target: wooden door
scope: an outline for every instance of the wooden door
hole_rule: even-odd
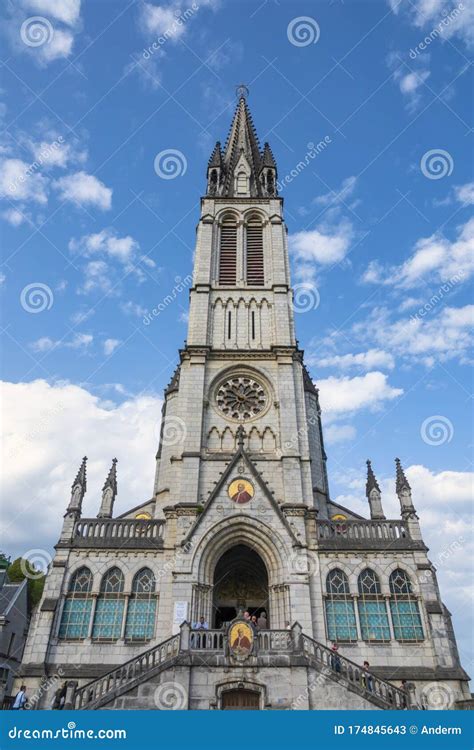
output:
[[[222,696],[222,710],[259,710],[259,693],[250,690],[240,689],[225,691]]]

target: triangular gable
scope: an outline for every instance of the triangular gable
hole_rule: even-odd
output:
[[[182,543],[182,546],[186,544],[196,532],[207,514],[215,499],[220,493],[240,459],[245,463],[250,473],[270,503],[271,506],[284,525],[290,536],[294,544],[301,548],[302,544],[297,539],[293,530],[280,508],[267,484],[262,478],[258,470],[243,448],[243,440],[239,438],[239,447],[234,456],[229,463],[208,499],[201,514],[199,516]]]

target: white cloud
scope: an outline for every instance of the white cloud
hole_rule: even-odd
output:
[[[109,357],[122,342],[120,340],[112,338],[109,338],[105,340],[103,348],[104,348],[104,354]]]
[[[17,227],[28,220],[26,215],[25,215],[24,211],[17,209],[13,208],[9,208],[2,212],[2,218],[3,218],[14,227]]]
[[[148,310],[144,307],[138,303],[132,301],[128,301],[120,305],[123,312],[128,315],[132,315],[141,318],[147,314]]]
[[[375,411],[382,407],[385,401],[390,401],[403,394],[403,389],[391,387],[387,381],[387,375],[381,372],[376,371],[360,376],[352,377],[344,376],[339,378],[332,376],[326,379],[318,380],[317,385],[320,391],[321,406],[325,415],[333,418],[343,414],[364,410]]]
[[[5,198],[10,200],[31,201],[44,205],[48,202],[47,190],[48,182],[43,175],[35,171],[32,166],[20,159],[12,158],[5,158],[0,163],[0,198]]]
[[[88,350],[93,341],[93,337],[91,334],[75,333],[70,340],[63,339],[61,340],[53,340],[49,337],[42,337],[28,345],[34,352],[41,353],[47,352],[60,347],[71,348],[75,350],[84,352]]]
[[[85,235],[78,240],[72,239],[69,244],[69,249],[76,253],[80,253],[87,257],[102,253],[123,263],[128,263],[133,259],[135,252],[140,249],[138,242],[130,236],[119,237],[114,229],[105,229],[95,234]]]
[[[50,18],[54,18],[70,26],[73,26],[78,23],[80,15],[81,0],[23,0],[24,4],[31,10],[46,14]]]
[[[83,455],[88,454],[88,490],[84,505],[84,516],[94,517],[98,513],[102,486],[114,456],[118,457],[119,491],[116,508],[118,514],[151,497],[153,484],[154,453],[159,433],[157,426],[160,420],[162,399],[150,395],[131,398],[119,404],[104,402],[80,386],[69,384],[50,385],[44,379],[28,383],[4,383],[2,403],[4,431],[4,454],[2,522],[2,537],[8,541],[8,553],[14,556],[33,548],[52,548],[59,536],[62,520],[69,498],[70,487]],[[149,445],[149,451],[142,448]]]
[[[474,181],[464,185],[455,187],[455,192],[456,200],[465,206],[472,205],[474,204]]]
[[[428,37],[433,31],[433,39],[449,39],[458,37],[471,49],[474,45],[474,6],[471,2],[455,3],[450,7],[446,5],[445,0],[398,0],[389,0],[389,4],[396,13],[401,9],[406,10],[407,16],[415,26],[425,31]]]
[[[289,236],[289,250],[299,264],[309,264],[316,263],[322,265],[328,265],[339,262],[344,259],[350,246],[353,235],[352,225],[347,221],[343,221],[331,229],[327,227],[311,230],[304,230]]]
[[[414,246],[412,254],[405,262],[398,266],[385,267],[376,260],[370,262],[362,278],[364,282],[397,286],[401,288],[407,288],[418,287],[421,279],[443,283],[450,282],[458,283],[468,280],[474,272],[474,218],[457,228],[457,236],[455,240],[451,241],[441,234],[436,233],[426,238],[419,239]],[[467,200],[468,192],[464,196]]]
[[[380,349],[371,349],[367,351],[355,354],[349,353],[350,354],[329,356],[316,359],[317,365],[321,367],[330,367],[342,370],[348,370],[354,368],[360,369],[368,371],[376,367],[380,367],[393,370],[395,363],[393,356],[389,353]]]
[[[423,85],[430,75],[430,71],[425,67],[421,67],[417,70],[410,71],[403,74],[401,66],[394,72],[394,80],[398,83],[401,93],[406,99],[407,107],[410,112],[414,111],[418,105],[421,99],[421,92]],[[420,61],[424,65],[424,61]]]
[[[432,366],[436,361],[445,361],[456,357],[462,363],[469,363],[469,355],[472,344],[472,329],[474,305],[467,305],[461,308],[445,307],[436,315],[436,307],[440,300],[430,299],[427,312],[423,309],[423,314],[417,314],[391,322],[389,311],[384,308],[376,308],[368,318],[355,325],[351,330],[351,335],[360,340],[377,344],[400,356]]]
[[[83,294],[88,294],[97,290],[106,293],[110,292],[112,290],[113,284],[108,264],[102,260],[98,260],[96,261],[90,261],[84,268],[84,282],[78,289],[78,293]]]
[[[65,176],[55,181],[53,185],[59,192],[59,196],[61,200],[71,202],[77,205],[93,205],[103,210],[107,210],[111,208],[112,194],[112,189],[108,188],[98,179],[93,175],[88,174],[83,171],[77,173]]]
[[[356,438],[356,430],[354,426],[335,423],[336,424],[330,424],[324,429],[325,444],[331,445],[343,442],[347,442]]]
[[[38,48],[38,57],[44,65],[45,65],[58,59],[67,58],[71,55],[74,43],[74,35],[69,31],[56,28],[50,41]]]
[[[354,175],[344,179],[339,189],[335,191],[331,191],[321,196],[316,197],[312,202],[316,205],[327,206],[346,202],[349,197],[353,194],[357,183],[357,179]]]

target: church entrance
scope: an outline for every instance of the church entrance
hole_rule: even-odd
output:
[[[258,617],[262,611],[266,611],[268,628],[270,621],[268,583],[268,574],[264,563],[260,556],[253,550],[245,545],[236,545],[223,554],[216,566],[214,575],[213,598],[213,627],[218,628],[234,619],[240,611],[247,610]]]
[[[245,689],[234,689],[226,691],[222,695],[222,710],[258,710],[260,697],[258,692]]]

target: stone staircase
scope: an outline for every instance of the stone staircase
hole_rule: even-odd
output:
[[[75,689],[65,706],[77,710],[94,710],[114,703],[117,698],[178,664],[192,667],[194,657],[214,657],[220,663],[229,663],[226,632],[219,630],[210,630],[202,632],[192,632],[188,623],[183,623],[180,633],[173,636],[80,688]],[[303,660],[318,673],[317,681],[331,680],[346,689],[357,694],[377,708],[387,710],[400,710],[408,707],[409,695],[388,682],[371,674],[369,680],[360,665],[339,654],[335,655],[329,648],[302,633],[300,626],[296,623],[291,630],[267,630],[258,632],[256,654],[252,658],[263,663],[271,656],[284,655],[289,659]]]

